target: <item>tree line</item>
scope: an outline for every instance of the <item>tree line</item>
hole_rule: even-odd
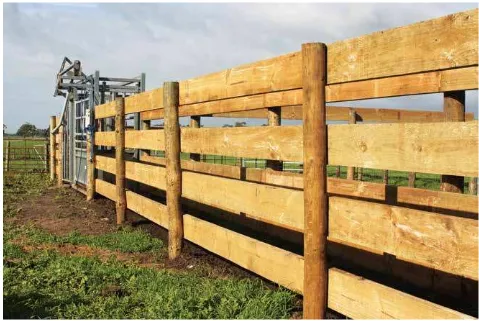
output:
[[[17,136],[28,137],[47,137],[49,136],[50,128],[42,129],[38,128],[34,125],[28,122],[26,122],[20,126],[15,135]],[[4,136],[9,134],[6,133],[7,126],[3,124],[3,132]]]

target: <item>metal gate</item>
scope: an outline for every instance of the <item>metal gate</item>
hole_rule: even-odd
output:
[[[87,134],[85,129],[88,124],[87,123],[89,103],[89,98],[84,100],[76,101],[74,105],[74,110],[73,147],[73,161],[74,161],[72,169],[73,169],[73,184],[79,183],[86,184],[87,162],[86,156],[87,138]]]

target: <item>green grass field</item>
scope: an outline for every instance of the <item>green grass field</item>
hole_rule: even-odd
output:
[[[285,289],[268,287],[259,279],[232,277],[209,277],[195,270],[187,271],[143,266],[128,257],[143,256],[160,259],[167,256],[165,244],[159,239],[153,237],[139,229],[125,228],[99,235],[83,235],[74,231],[67,235],[54,235],[29,224],[14,223],[22,208],[23,201],[40,196],[48,185],[47,177],[40,175],[17,175],[4,184],[4,226],[3,295],[4,318],[121,319],[267,319],[290,318],[298,302],[295,294]],[[64,249],[73,246],[84,250],[74,255]],[[106,258],[90,254],[96,252],[111,255]],[[118,260],[117,255],[127,256],[125,260]]]

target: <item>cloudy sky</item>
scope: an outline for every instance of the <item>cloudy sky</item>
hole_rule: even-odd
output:
[[[301,43],[316,41],[328,43],[477,7],[475,3],[459,4],[330,4],[325,3],[309,4],[80,4],[4,4],[3,98],[4,122],[8,127],[8,132],[14,132],[23,123],[28,121],[42,128],[48,127],[48,116],[61,113],[64,98],[52,96],[55,83],[55,75],[64,56],[82,61],[84,73],[90,74],[98,69],[103,76],[118,77],[136,76],[146,71],[146,89],[159,88],[163,81],[185,79],[246,63],[300,50]],[[439,110],[443,107],[440,94],[391,99],[355,102],[350,105],[433,110]],[[477,116],[477,91],[467,92],[466,101],[466,111],[475,111]]]

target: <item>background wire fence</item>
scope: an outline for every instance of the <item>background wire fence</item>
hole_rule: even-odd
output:
[[[354,179],[367,182],[384,183],[396,186],[409,186],[409,172],[389,170],[388,171],[366,168],[357,169],[356,167],[355,172]],[[266,160],[253,158],[240,158],[218,155],[206,155],[202,154],[200,160],[202,162],[225,165],[238,166],[249,168],[266,169]],[[420,173],[415,173],[414,187],[432,190],[439,190],[441,182],[441,175]],[[335,177],[347,179],[347,166],[327,166],[328,177]],[[303,164],[298,162],[283,162],[283,171],[288,172],[292,172],[301,174],[303,171]],[[465,177],[464,193],[469,193],[469,183],[473,178]],[[164,157],[164,151],[152,151],[150,155]],[[181,158],[186,160],[190,158],[189,153],[182,153]]]

